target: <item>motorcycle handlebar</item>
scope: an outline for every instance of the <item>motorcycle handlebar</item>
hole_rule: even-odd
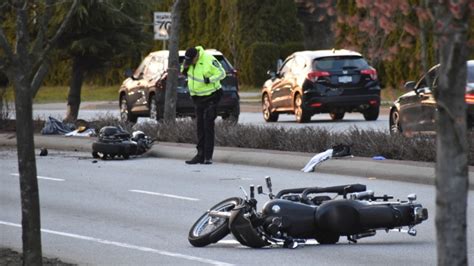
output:
[[[317,193],[336,193],[340,195],[342,195],[345,193],[350,193],[366,191],[366,186],[361,184],[352,184],[348,185],[329,187],[313,187],[307,188],[309,187],[298,188],[284,189],[278,192],[275,198],[280,198],[284,195],[289,194],[303,193],[304,196],[307,196],[308,194]]]
[[[351,185],[347,185],[328,187],[318,187],[308,188],[303,191],[301,196],[303,200],[307,200],[307,196],[308,194],[317,193],[336,193],[339,195],[344,195],[348,193],[350,193],[366,191],[366,186],[361,184],[349,184]]]
[[[288,189],[284,189],[278,192],[276,196],[274,197],[279,198],[280,198],[284,195],[289,194],[302,193],[308,187],[303,187],[305,188],[296,188]]]

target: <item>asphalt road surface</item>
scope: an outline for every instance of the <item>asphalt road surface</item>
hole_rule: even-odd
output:
[[[312,265],[436,265],[435,227],[435,191],[433,186],[391,181],[295,171],[219,163],[211,165],[185,165],[183,161],[167,159],[147,158],[94,162],[89,154],[81,153],[51,151],[47,157],[37,157],[41,206],[43,254],[49,257],[58,257],[67,262],[94,265]],[[380,194],[388,193],[404,200],[409,193],[417,193],[418,199],[429,210],[430,218],[418,227],[418,235],[414,237],[401,233],[378,232],[375,237],[362,239],[356,244],[350,244],[343,237],[337,245],[321,245],[310,243],[294,250],[277,247],[258,249],[244,248],[230,236],[214,245],[202,248],[194,248],[187,242],[187,234],[194,221],[212,205],[230,196],[243,196],[238,187],[263,184],[265,175],[271,176],[275,190],[292,187],[338,185],[352,183],[363,183]],[[21,220],[20,197],[16,152],[0,148],[0,245],[21,251]],[[473,205],[469,203],[468,220],[469,261],[474,261]],[[259,196],[259,208],[264,203],[264,196]],[[472,192],[469,197],[469,202],[474,202]]]
[[[314,115],[309,123],[300,124],[295,121],[294,115],[286,114],[281,114],[277,123],[268,123],[264,121],[260,108],[259,103],[251,102],[253,103],[242,103],[241,106],[242,111],[239,118],[239,123],[267,126],[276,126],[296,128],[307,127],[320,127],[335,132],[340,132],[348,130],[355,127],[366,130],[371,129],[384,131],[388,131],[389,123],[389,116],[384,108],[377,121],[366,121],[361,113],[347,113],[342,121],[332,121],[328,114],[320,114]],[[103,102],[97,103],[90,102],[81,104],[81,109],[79,113],[79,118],[88,121],[107,116],[119,117],[119,113],[118,106],[112,102]],[[49,116],[62,120],[66,113],[66,104],[62,103],[55,103],[51,104],[35,104],[33,108],[33,117],[45,120]],[[146,122],[148,118],[139,118],[139,122]]]

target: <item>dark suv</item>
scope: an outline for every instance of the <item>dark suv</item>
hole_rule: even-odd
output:
[[[140,65],[122,84],[119,90],[119,103],[121,120],[124,121],[136,122],[138,117],[147,117],[158,120],[163,117],[164,109],[167,72],[169,51],[163,50],[161,51],[153,52],[143,59]],[[211,49],[205,50],[219,60],[228,75],[221,82],[223,94],[217,108],[218,114],[225,120],[229,120],[236,123],[240,114],[240,109],[237,74],[235,70],[221,52]],[[176,116],[194,116],[194,106],[187,87],[187,82],[184,76],[180,74],[178,81],[176,108]],[[179,57],[180,65],[183,61],[185,51],[179,51]]]
[[[440,65],[438,64],[432,68],[417,81],[408,81],[405,85],[405,89],[410,90],[398,98],[393,104],[390,110],[390,114],[389,125],[391,133],[402,133],[406,135],[411,135],[411,133],[421,133],[425,132],[430,133],[435,131],[436,127],[436,119],[437,103],[432,92],[436,90],[438,85],[438,81]],[[467,74],[465,99],[467,107],[467,124],[468,128],[474,128],[474,59],[467,61]]]
[[[361,112],[366,120],[376,120],[379,114],[380,98],[380,88],[376,72],[359,53],[346,50],[319,50],[317,51],[305,51],[293,53],[283,63],[276,73],[268,71],[272,78],[264,83],[262,90],[262,107],[264,119],[268,122],[276,122],[280,113],[294,113],[297,122],[302,123],[310,121],[312,115],[319,113],[329,113],[333,120],[341,120],[346,112]]]

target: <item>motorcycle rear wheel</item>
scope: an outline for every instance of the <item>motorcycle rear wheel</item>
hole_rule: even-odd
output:
[[[206,212],[194,223],[189,232],[188,236],[188,240],[190,244],[196,247],[203,247],[213,243],[216,243],[230,233],[229,224],[229,219],[225,218],[211,217],[209,216],[209,212]],[[237,197],[233,197],[224,200],[210,208],[209,210],[228,212],[243,202],[243,199]]]
[[[340,235],[333,233],[319,233],[315,238],[319,244],[324,244],[322,245],[331,244],[336,244],[339,240]]]

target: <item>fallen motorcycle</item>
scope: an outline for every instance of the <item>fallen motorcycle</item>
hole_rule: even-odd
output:
[[[113,159],[120,156],[127,160],[131,156],[141,155],[147,151],[152,147],[154,140],[147,136],[141,131],[135,131],[131,134],[119,127],[111,126],[105,126],[99,132],[99,136],[98,140],[92,144],[92,155],[94,158],[109,159]]]
[[[271,245],[281,245],[288,248],[295,248],[310,239],[314,239],[321,244],[336,244],[341,236],[346,236],[349,242],[356,243],[358,239],[374,236],[378,230],[405,232],[414,237],[417,232],[414,226],[428,219],[428,210],[416,202],[416,194],[410,194],[407,201],[393,200],[392,195],[375,196],[373,191],[367,190],[365,185],[356,184],[328,187],[309,187],[280,190],[275,196],[272,191],[271,177],[266,177],[266,185],[269,193],[263,193],[262,185],[257,187],[258,194],[266,194],[271,199],[265,203],[261,211],[257,211],[257,201],[255,197],[255,187],[250,185],[250,198],[244,189],[240,187],[246,198],[235,197],[229,198],[215,205],[198,219],[190,229],[188,239],[191,244],[196,247],[201,247],[217,242],[230,233],[243,245],[254,248],[259,248]],[[336,194],[333,198],[327,195],[331,193]]]

